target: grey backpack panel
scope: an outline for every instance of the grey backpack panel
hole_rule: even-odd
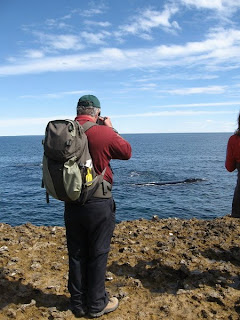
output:
[[[43,165],[43,184],[48,194],[57,199],[63,201],[77,201],[83,204],[93,195],[100,184],[102,182],[105,171],[105,169],[101,175],[96,175],[88,147],[88,141],[84,131],[97,124],[89,122],[84,129],[77,121],[69,120],[54,120],[49,122],[46,128],[45,137],[43,144],[44,148]]]
[[[76,121],[68,120],[54,120],[49,122],[46,128],[45,138],[44,143],[44,153],[50,158],[59,162],[66,161],[75,156],[79,158],[87,143],[87,138],[82,127]]]

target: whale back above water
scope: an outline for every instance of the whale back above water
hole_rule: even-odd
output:
[[[155,185],[159,186],[168,185],[172,185],[188,183],[194,183],[199,182],[206,181],[205,179],[197,178],[189,178],[189,179],[174,181],[158,182],[149,182],[141,183],[137,183],[134,185],[141,186],[155,186]]]

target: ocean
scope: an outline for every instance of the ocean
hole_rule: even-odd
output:
[[[132,144],[132,157],[129,161],[112,160],[111,165],[114,172],[114,184],[113,193],[117,208],[116,218],[118,222],[125,220],[132,220],[141,218],[150,219],[156,214],[161,218],[173,217],[187,219],[193,218],[204,219],[210,219],[223,216],[230,213],[233,194],[236,182],[237,172],[228,173],[224,166],[227,142],[231,133],[176,133],[160,134],[126,134],[122,136]],[[42,144],[43,136],[19,136],[15,137],[0,137],[1,148],[0,163],[0,222],[9,224],[13,226],[24,224],[29,222],[35,225],[52,225],[63,226],[63,213],[64,207],[63,203],[52,198],[47,205],[45,198],[45,191],[41,187],[41,180],[42,170],[41,165],[43,149]]]

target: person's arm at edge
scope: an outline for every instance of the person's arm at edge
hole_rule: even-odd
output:
[[[228,142],[226,156],[225,167],[229,172],[233,172],[236,168],[236,161],[233,156],[233,144],[232,146],[233,140],[232,142],[233,138],[231,136]]]

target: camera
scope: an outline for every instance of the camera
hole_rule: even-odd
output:
[[[106,117],[98,117],[97,121],[95,122],[99,125],[104,125],[104,120],[105,122]]]

